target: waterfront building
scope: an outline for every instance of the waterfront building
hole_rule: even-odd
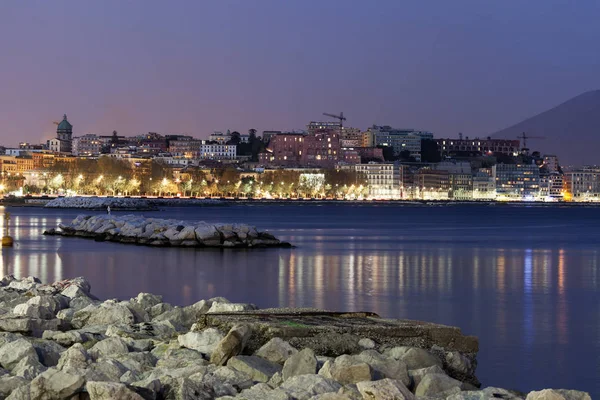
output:
[[[402,199],[401,165],[390,163],[377,163],[371,162],[371,163],[355,165],[355,170],[365,182],[368,186],[368,197],[374,199]]]
[[[467,138],[452,139],[448,138],[436,139],[439,151],[442,157],[448,157],[456,155],[460,155],[460,153],[477,153],[483,155],[489,155],[500,154],[514,156],[518,155],[520,148],[520,140],[494,139],[489,137],[485,139],[476,138],[474,139]]]
[[[549,173],[548,172],[540,173],[540,199],[547,201],[558,201],[564,199],[564,182],[563,175],[558,172],[554,171]]]
[[[547,171],[551,173],[556,172],[557,174],[560,170],[559,162],[558,161],[558,157],[555,155],[544,155],[543,160],[543,164]]]
[[[493,174],[496,184],[496,188],[497,198],[503,200],[534,200],[538,198],[540,193],[540,181],[539,166],[532,164],[498,164],[492,167]]]
[[[102,142],[98,136],[94,134],[86,134],[79,137],[74,137],[72,141],[72,154],[76,156],[96,156],[102,153]]]
[[[57,137],[48,141],[48,148],[53,151],[57,152],[66,153],[70,153],[72,148],[72,133],[73,127],[71,123],[67,120],[67,115],[65,114],[62,121],[58,123],[57,130]]]
[[[430,132],[422,131],[416,131],[412,129],[396,129],[389,126],[380,126],[374,125],[368,130],[373,136],[373,146],[381,146],[392,147],[395,156],[399,156],[404,151],[408,151],[413,158],[417,161],[421,161],[421,143],[422,139],[432,139],[434,135]]]
[[[583,201],[600,200],[600,169],[587,167],[579,170],[566,172],[564,175],[564,186],[566,191],[566,195],[574,201]]]
[[[415,175],[415,181],[414,183],[416,187],[415,196],[416,198],[424,200],[448,200],[449,196],[450,182],[450,175],[448,171],[444,170],[440,170],[425,168],[421,168]]]
[[[308,166],[333,167],[338,161],[342,160],[339,132],[331,131],[324,131],[326,132],[310,134],[304,137],[304,140],[301,141],[302,145],[302,149],[301,159],[302,165]]]
[[[495,180],[493,176],[492,168],[482,168],[477,171],[473,176],[473,200],[492,200],[496,199],[496,187]]]
[[[305,135],[293,133],[281,133],[271,137],[268,148],[265,152],[259,154],[259,162],[263,164],[268,164],[286,166],[299,166],[301,163]]]

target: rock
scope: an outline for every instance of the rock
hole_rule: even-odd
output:
[[[213,302],[210,308],[207,313],[214,313],[235,312],[239,312],[255,310],[258,308],[253,304],[237,303],[229,303]]]
[[[219,343],[225,336],[217,329],[213,328],[209,328],[201,332],[189,332],[178,337],[178,341],[181,346],[198,351],[209,356],[210,356]]]
[[[247,342],[251,335],[251,329],[246,325],[237,325],[232,327],[225,337],[218,343],[211,355],[210,358],[211,363],[218,365],[225,365],[230,358],[241,353],[245,347]]]
[[[85,372],[86,381],[94,381],[119,382],[122,375],[126,373],[127,369],[124,365],[117,361],[112,359],[102,359],[91,364]],[[71,369],[62,371],[72,371]]]
[[[291,378],[284,382],[279,388],[284,391],[293,398],[297,400],[307,400],[314,396],[325,393],[337,392],[342,386],[337,382],[319,375],[299,375]]]
[[[357,383],[357,388],[365,400],[412,400],[416,398],[406,387],[402,382],[386,378],[381,380],[370,382],[361,382]]]
[[[287,359],[294,354],[298,353],[298,350],[293,347],[287,342],[278,337],[275,337],[262,346],[259,350],[256,351],[254,355],[261,357],[275,363],[284,364]]]
[[[476,364],[474,365],[471,360],[460,353],[456,351],[451,352],[445,352],[445,368],[450,371],[450,375],[459,375],[456,377],[465,377],[474,375],[475,371]]]
[[[350,384],[348,385],[344,385],[342,388],[341,387],[337,393],[344,396],[348,399],[353,400],[363,400],[363,396],[362,395],[358,390],[356,384]]]
[[[53,341],[60,345],[67,347],[71,346],[76,343],[84,343],[93,340],[97,339],[95,335],[75,330],[65,332],[61,332],[57,331],[48,330],[43,333],[42,338],[46,340]]]
[[[346,396],[338,393],[325,393],[323,394],[317,395],[310,398],[310,400],[347,400],[350,398]],[[361,399],[362,400],[362,396]]]
[[[152,307],[162,303],[162,296],[152,294],[148,293],[139,293],[137,297],[131,300],[131,302],[135,302],[141,306],[141,307],[147,311],[150,311]]]
[[[290,396],[285,392],[281,390],[273,389],[265,383],[260,383],[252,387],[244,390],[236,397],[236,399],[249,400],[289,400]]]
[[[102,325],[125,324],[130,324],[135,323],[135,318],[131,311],[123,304],[106,301],[91,314],[85,325]]]
[[[21,377],[27,380],[31,380],[40,374],[44,372],[47,368],[43,365],[39,361],[36,354],[36,356],[28,356],[21,359],[12,369],[12,374],[18,377]]]
[[[410,379],[408,373],[406,364],[402,361],[387,357],[385,357],[376,351],[374,350],[366,350],[355,356],[353,358],[369,364],[378,376],[376,376],[377,379],[384,378],[389,378],[393,380],[400,380],[407,388],[410,384]]]
[[[415,390],[415,395],[420,396],[446,396],[460,392],[461,382],[450,377],[444,374],[433,374],[431,373],[424,376]]]
[[[91,358],[85,348],[80,343],[76,343],[69,348],[61,354],[60,358],[57,365],[57,369],[60,370],[72,368],[78,370],[87,368],[91,361]]]
[[[53,368],[51,368],[38,376],[31,382],[30,387],[31,399],[66,399],[83,390],[85,383],[84,376],[75,374],[63,372]]]
[[[30,342],[24,339],[17,339],[17,340],[4,344],[0,349],[0,365],[4,368],[11,370],[18,364],[21,359],[30,357],[37,359],[37,354],[35,349]]]
[[[423,349],[414,347],[398,346],[400,347],[395,347],[384,352],[386,356],[400,360],[404,362],[409,370],[418,369],[429,367],[436,365],[442,367],[442,361],[436,356]]]
[[[95,382],[87,382],[86,388],[91,400],[110,400],[114,399],[125,400],[144,400],[144,398],[132,390],[128,388],[125,384],[112,382]]]
[[[38,286],[40,283],[39,279],[32,277],[28,277],[21,280],[15,280],[10,282],[8,286],[10,288],[14,289],[18,291],[27,291],[32,289]]]
[[[191,366],[207,365],[208,361],[204,360],[201,353],[197,351],[185,348],[178,349],[170,349],[165,352],[162,357],[159,358],[156,364],[157,367],[166,368],[177,368]]]
[[[56,366],[60,358],[60,355],[66,350],[64,347],[53,341],[41,339],[36,339],[38,340],[32,341],[32,344],[35,349],[37,354],[40,361],[44,366],[49,367]]]
[[[160,303],[151,307],[149,310],[150,317],[154,319],[160,315],[173,310],[174,308],[173,306],[167,303]]]
[[[55,315],[52,310],[48,307],[36,305],[34,305],[27,303],[23,303],[16,306],[13,311],[14,315],[19,315],[28,316],[33,318],[46,319],[51,319],[55,317]]]
[[[437,365],[433,365],[435,366],[430,367],[413,370],[408,370],[408,374],[411,380],[411,385],[409,386],[414,389],[418,386],[424,376],[428,374],[445,374],[444,370]]]
[[[231,368],[226,366],[222,366],[217,368],[212,372],[210,374],[211,377],[218,381],[223,382],[230,385],[236,389],[237,391],[249,388],[253,386],[253,382],[251,376],[245,373]]]
[[[283,382],[283,376],[281,372],[276,372],[269,380],[267,383],[270,387],[275,388],[280,386]]]
[[[87,293],[80,287],[76,285],[70,285],[61,292],[61,296],[62,295],[70,299],[74,299],[80,297],[88,297]]]
[[[141,305],[136,302],[130,301],[125,302],[118,303],[128,308],[131,313],[133,314],[135,323],[150,322],[151,318],[148,312]]]
[[[199,382],[191,380],[187,378],[179,378],[168,377],[160,381],[164,388],[164,399],[185,400],[211,400],[215,397],[212,388]]]
[[[374,341],[368,338],[364,338],[359,340],[358,344],[361,348],[366,349],[374,349],[376,345]]]
[[[20,377],[8,375],[0,376],[0,398],[5,398],[13,392],[18,388],[25,385],[29,383],[26,379]]]
[[[335,380],[343,385],[365,381],[371,381],[374,377],[374,372],[370,365],[355,359],[351,356],[347,355],[338,356],[334,361],[327,361],[319,372],[319,375]]]
[[[127,345],[125,341],[119,337],[110,337],[95,344],[88,352],[92,359],[97,359],[101,357],[113,356],[123,354],[125,354],[129,352]]]
[[[110,325],[106,330],[105,335],[109,337],[114,336],[136,340],[144,339],[163,340],[169,339],[175,335],[177,331],[171,325],[164,321],[159,322],[142,322],[137,324],[121,325]]]
[[[553,389],[545,389],[540,391],[532,391],[527,395],[526,400],[592,400],[589,394],[585,392],[577,391],[573,390]]]
[[[306,374],[316,374],[317,360],[314,353],[311,349],[307,348],[291,356],[285,361],[282,372],[283,378],[284,381],[294,376]]]
[[[0,331],[9,332],[17,332],[38,337],[44,330],[57,330],[60,325],[60,321],[56,319],[45,320],[37,318],[11,314],[0,315]]]
[[[235,356],[228,360],[227,366],[234,369],[248,374],[254,381],[266,383],[275,373],[281,371],[281,366],[256,356]]]

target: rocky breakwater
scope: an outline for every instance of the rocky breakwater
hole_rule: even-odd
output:
[[[163,247],[165,246],[182,247],[250,248],[265,247],[292,247],[289,243],[281,241],[267,232],[260,232],[254,227],[242,224],[211,224],[203,222],[191,222],[168,219],[146,218],[142,216],[132,215],[115,216],[107,215],[100,215],[92,216],[80,215],[68,224],[60,224],[58,229],[51,229],[43,233],[47,235],[54,235],[89,238],[99,241],[105,241]]]
[[[44,285],[35,278],[16,279],[8,275],[0,281],[0,397],[12,400],[71,399],[110,400],[172,399],[319,400],[432,399],[469,400],[474,399],[587,400],[591,397],[583,392],[546,389],[525,394],[494,387],[478,388],[474,381],[476,338],[462,335],[458,329],[413,321],[415,329],[409,330],[410,321],[383,320],[372,314],[358,313],[344,314],[310,310],[257,310],[253,304],[233,303],[220,297],[200,301],[185,307],[173,307],[154,294],[142,293],[127,301],[110,300],[100,301],[90,294],[90,285],[83,277]],[[331,324],[335,318],[342,330],[322,335],[316,333],[322,323]],[[377,327],[387,322],[387,331],[398,334],[383,340]],[[284,334],[285,339],[274,335],[278,332]]]
[[[157,206],[145,199],[133,198],[88,197],[69,196],[71,197],[61,197],[48,201],[44,207],[49,208],[79,209],[98,210],[105,210],[109,207],[115,211],[129,211],[133,210],[140,211],[156,210]]]

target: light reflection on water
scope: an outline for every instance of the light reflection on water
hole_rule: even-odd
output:
[[[143,291],[162,294],[167,302],[189,304],[203,298],[225,296],[234,301],[253,302],[260,306],[315,307],[337,310],[367,310],[388,317],[419,319],[459,326],[465,333],[480,336],[480,349],[478,375],[484,384],[527,390],[545,387],[582,388],[600,396],[600,317],[598,255],[600,210],[510,209],[482,207],[432,209],[401,207],[249,207],[237,206],[228,208],[167,210],[168,217],[247,222],[265,228],[299,246],[294,249],[239,251],[156,249],[41,236],[44,230],[74,217],[77,212],[34,209],[12,209],[11,232],[17,246],[2,250],[0,265],[3,275],[11,273],[18,277],[34,275],[47,282],[83,275],[91,281],[94,293],[102,298],[130,298]]]

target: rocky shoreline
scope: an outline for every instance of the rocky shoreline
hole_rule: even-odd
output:
[[[243,224],[210,224],[203,222],[193,222],[168,219],[148,218],[137,215],[97,215],[93,216],[85,215],[79,215],[70,224],[60,224],[58,228],[45,231],[43,235],[56,235],[68,237],[79,237],[93,239],[97,241],[108,241],[129,244],[145,245],[156,247],[176,247],[199,248],[207,247],[220,248],[253,248],[276,247],[292,247],[289,243],[281,241],[267,232],[260,232],[254,227]]]
[[[6,275],[0,282],[0,398],[13,400],[70,399],[108,400],[175,399],[317,400],[416,399],[478,400],[489,399],[565,400],[591,400],[587,393],[568,390],[546,390],[524,393],[489,387],[480,390],[475,376],[477,339],[462,334],[458,328],[415,321],[382,319],[371,313],[337,313],[308,309],[278,309],[258,310],[253,304],[233,303],[220,297],[200,301],[185,307],[175,307],[162,301],[160,296],[143,292],[128,301],[99,300],[91,294],[90,284],[82,277],[44,285],[34,277],[21,279]]]
[[[118,197],[88,197],[70,196],[68,197],[59,197],[45,202],[44,207],[48,208],[71,209],[106,210],[108,206],[114,211],[155,211],[162,207],[193,206],[214,206],[225,205],[225,203],[218,200],[208,199],[191,199],[169,198],[151,198],[153,199]]]

